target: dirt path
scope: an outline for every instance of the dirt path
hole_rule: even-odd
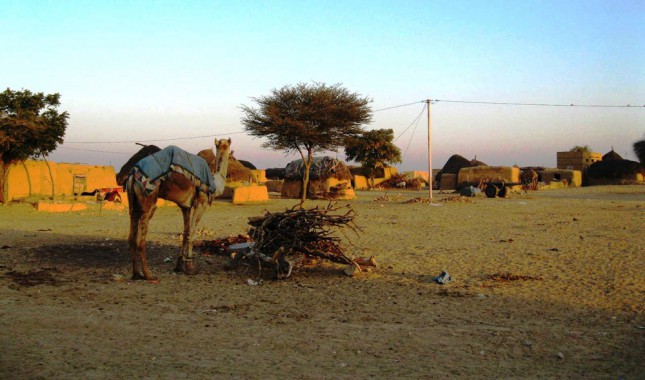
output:
[[[644,308],[645,294],[645,257],[642,233],[645,228],[645,186],[624,186],[542,191],[499,199],[476,198],[471,202],[440,201],[453,195],[436,195],[435,204],[403,204],[406,200],[427,195],[421,192],[390,192],[390,201],[377,201],[383,192],[360,192],[351,205],[358,211],[357,222],[365,231],[360,237],[349,235],[348,254],[377,257],[378,271],[353,278],[342,275],[340,266],[326,264],[297,268],[287,281],[264,280],[260,286],[250,286],[247,281],[261,279],[255,268],[245,267],[226,272],[224,257],[199,254],[200,274],[192,277],[171,274],[179,247],[181,215],[175,207],[161,207],[152,221],[149,240],[151,266],[161,283],[129,282],[131,266],[126,241],[129,220],[126,212],[92,209],[83,212],[59,214],[38,213],[26,203],[0,207],[0,378],[246,378],[250,379],[425,378],[640,378],[645,372]],[[217,201],[205,215],[201,240],[247,232],[247,218],[293,206],[294,200],[273,199],[266,205],[237,206]],[[455,280],[443,287],[430,280],[445,269]]]

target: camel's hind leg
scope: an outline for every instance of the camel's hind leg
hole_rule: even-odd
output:
[[[143,278],[149,281],[155,281],[158,279],[153,276],[148,266],[146,254],[146,238],[148,230],[149,222],[153,215],[156,209],[156,205],[154,205],[147,210],[143,211],[138,221],[138,224],[136,244],[137,249],[140,253],[140,257],[143,274]]]
[[[181,272],[190,275],[199,273],[198,272],[194,259],[192,250],[195,230],[205,211],[207,206],[207,198],[202,198],[201,196],[193,202],[193,207],[187,208],[182,208],[182,213],[184,221],[184,229],[181,253],[174,271]]]
[[[137,245],[140,213],[135,213],[131,211],[130,216],[130,228],[128,240],[129,246],[130,248],[133,267],[132,275],[132,279],[135,280],[144,279],[143,274],[139,266]]]

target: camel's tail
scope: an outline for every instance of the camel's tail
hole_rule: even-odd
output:
[[[138,198],[136,194],[135,186],[142,186],[136,180],[132,174],[126,178],[124,185],[125,191],[126,189],[128,199],[128,203],[130,214],[132,214],[134,207],[141,208],[138,204]]]

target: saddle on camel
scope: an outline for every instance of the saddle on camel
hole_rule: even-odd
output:
[[[221,195],[224,190],[231,140],[215,140],[215,162],[213,173],[209,168],[209,164],[203,158],[185,151],[175,146],[170,146],[152,153],[132,164],[130,168],[122,168],[120,172],[128,172],[124,185],[128,195],[130,219],[129,244],[132,256],[133,268],[132,278],[156,281],[147,264],[145,243],[149,222],[155,212],[157,199],[161,198],[176,203],[182,211],[184,226],[182,246],[175,270],[187,274],[197,274],[197,269],[193,261],[192,245],[195,228],[213,197]]]

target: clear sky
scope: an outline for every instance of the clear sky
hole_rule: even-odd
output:
[[[134,1],[0,1],[0,87],[61,94],[62,109],[71,114],[64,144],[49,156],[52,160],[115,166],[117,170],[138,148],[133,141],[149,141],[163,147],[172,143],[193,152],[212,146],[213,137],[232,137],[235,156],[253,163],[260,168],[281,167],[296,157],[261,148],[261,141],[243,134],[240,105],[254,105],[252,98],[270,94],[271,89],[304,82],[340,83],[347,89],[373,99],[374,120],[367,128],[394,128],[397,144],[405,154],[400,170],[427,170],[427,121],[424,99],[590,105],[633,105],[629,108],[542,107],[439,102],[432,105],[433,168],[441,168],[453,153],[495,165],[556,166],[556,152],[584,144],[603,154],[613,148],[625,158],[635,160],[631,144],[645,136],[645,1],[610,0],[502,1]],[[386,108],[413,103],[406,107]]]

